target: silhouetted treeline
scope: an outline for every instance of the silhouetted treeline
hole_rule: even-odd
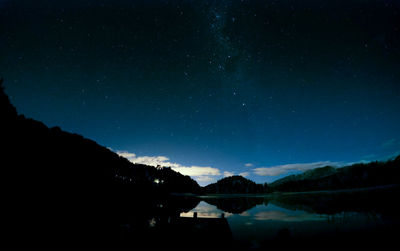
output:
[[[383,186],[396,184],[400,184],[398,177],[400,177],[400,155],[397,158],[383,162],[373,162],[365,164],[356,164],[340,168],[336,168],[329,166],[313,169],[300,174],[287,176],[271,183],[258,184],[241,176],[235,176],[224,178],[201,189],[202,193],[211,194],[251,194],[277,192],[300,192],[309,191],[330,190],[349,189],[373,187]]]
[[[361,188],[381,186],[396,184],[400,184],[398,177],[400,177],[400,156],[399,156],[393,160],[389,160],[385,162],[373,162],[366,164],[356,164],[340,168],[326,167],[314,169],[298,175],[291,175],[276,181],[270,184],[271,190],[276,191],[298,192],[305,191],[332,190]]]
[[[17,114],[15,107],[11,104],[7,96],[4,92],[0,81],[0,92],[2,139],[3,156],[8,160],[6,171],[13,173],[20,183],[23,182],[32,183],[36,177],[35,186],[43,186],[47,183],[54,183],[53,185],[59,186],[65,182],[67,190],[72,191],[75,187],[82,186],[92,189],[97,185],[106,186],[123,185],[130,189],[140,188],[140,192],[147,192],[155,190],[166,192],[199,192],[199,186],[196,181],[169,168],[158,168],[137,164],[133,164],[126,159],[93,141],[76,134],[66,132],[57,127],[49,128],[40,122]]]
[[[262,193],[266,193],[268,190],[268,184],[257,184],[254,182],[241,176],[230,176],[232,177],[227,177],[220,180],[215,183],[208,185],[202,189],[203,193],[210,194],[241,194]]]
[[[2,87],[2,80],[0,80],[1,154],[1,173],[3,189],[5,198],[2,202],[6,217],[10,222],[9,227],[15,227],[17,232],[30,233],[31,241],[39,242],[44,241],[41,237],[55,241],[67,238],[72,241],[83,236],[87,239],[91,236],[101,241],[101,231],[108,229],[108,224],[116,224],[116,220],[123,211],[136,206],[145,208],[147,204],[157,204],[158,200],[172,192],[181,193],[198,193],[200,188],[196,181],[169,168],[157,168],[149,166],[133,164],[126,159],[93,141],[76,134],[66,132],[57,127],[49,128],[40,122],[17,114],[15,107],[11,104]],[[86,234],[88,227],[97,230]]]

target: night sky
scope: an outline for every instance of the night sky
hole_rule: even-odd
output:
[[[185,1],[85,0],[0,0],[0,74],[4,79],[5,90],[20,113],[43,122],[50,127],[55,126],[90,138],[137,163],[168,165],[185,174],[189,174],[203,185],[229,175],[240,174],[257,182],[269,182],[286,175],[325,165],[343,166],[349,163],[388,159],[400,153],[400,2],[387,0],[305,1],[301,0],[259,1],[190,0]]]

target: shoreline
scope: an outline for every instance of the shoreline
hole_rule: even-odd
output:
[[[251,197],[255,198],[260,197],[271,197],[283,195],[287,195],[316,194],[326,194],[339,193],[360,192],[371,191],[388,189],[393,188],[400,187],[400,184],[391,184],[387,185],[377,186],[372,187],[354,188],[347,189],[329,190],[302,191],[300,192],[282,192],[278,191],[270,193],[258,194],[228,194],[224,193],[218,194],[204,194],[182,193],[172,193],[169,195],[176,196],[190,197],[207,198],[232,198]]]

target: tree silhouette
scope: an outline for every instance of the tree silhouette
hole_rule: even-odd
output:
[[[171,192],[197,193],[201,187],[189,177],[176,172],[169,168],[156,169],[156,167],[134,164],[106,148],[80,135],[66,132],[58,127],[49,128],[41,122],[18,115],[16,110],[5,93],[1,78],[0,83],[1,127],[1,165],[2,179],[5,193],[4,208],[8,217],[10,228],[14,227],[26,226],[25,231],[29,232],[31,236],[23,236],[33,241],[39,241],[41,235],[54,242],[77,241],[83,238],[87,241],[91,238],[98,240],[105,240],[113,236],[108,232],[120,221],[120,217],[129,213],[136,207],[149,208],[148,212],[154,212],[151,208]],[[156,180],[162,181],[157,184]]]
[[[260,193],[264,193],[268,191],[268,184],[257,184],[254,182],[241,176],[230,176],[232,177],[227,177],[220,180],[203,188],[203,193],[216,194],[214,193],[221,194],[241,194]]]
[[[379,186],[399,184],[398,178],[400,174],[400,155],[397,158],[383,162],[372,162],[365,164],[361,163],[343,167],[342,168],[324,167],[307,171],[303,174],[287,176],[270,184],[271,189],[275,191],[285,191],[298,192],[305,191],[328,190],[348,189],[359,188],[375,187]]]

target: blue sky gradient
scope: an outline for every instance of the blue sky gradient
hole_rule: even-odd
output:
[[[186,167],[205,167],[204,175],[192,176],[203,185],[231,174],[242,174],[257,182],[270,182],[280,177],[312,167],[319,163],[340,165],[363,161],[384,160],[400,154],[400,132],[398,128],[400,120],[400,48],[399,5],[397,1],[337,1],[330,3],[295,1],[96,1],[39,1],[11,0],[0,2],[0,74],[5,80],[5,90],[20,113],[43,122],[49,126],[59,126],[65,130],[78,133],[116,151],[135,154],[133,160],[148,162],[162,156],[164,161],[192,174]],[[303,164],[302,168],[289,169],[278,175],[261,176],[256,168],[279,167],[290,164]]]

